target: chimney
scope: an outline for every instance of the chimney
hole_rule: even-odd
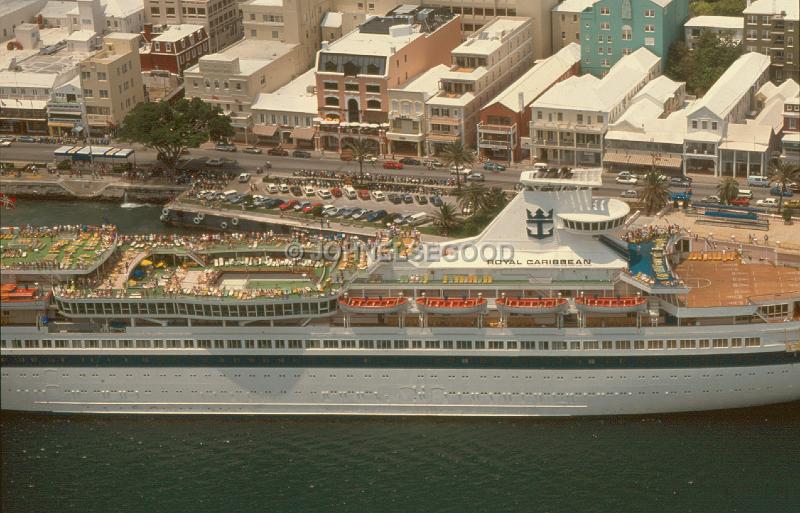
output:
[[[36,22],[39,28],[40,29],[44,28],[44,19],[42,15],[40,14],[38,14],[36,18]]]
[[[143,31],[144,39],[148,42],[150,41],[152,34],[152,24],[148,23],[147,23],[143,25]]]
[[[523,112],[525,109],[525,105],[524,92],[519,92],[518,95],[518,100],[519,112]]]
[[[329,47],[329,42],[327,41],[322,41],[321,44],[321,49],[323,50],[327,50]]]

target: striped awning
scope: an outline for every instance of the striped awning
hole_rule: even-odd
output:
[[[629,152],[617,150],[606,150],[603,157],[604,162],[615,164],[623,164],[643,166],[649,166],[673,168],[680,168],[682,161],[680,157],[668,156],[661,154],[654,155],[649,153]]]

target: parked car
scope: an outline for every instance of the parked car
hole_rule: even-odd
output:
[[[247,146],[242,150],[244,153],[257,154],[261,154],[263,150],[259,148],[254,146]]]
[[[615,180],[616,183],[620,184],[633,185],[637,185],[638,183],[638,178],[631,176],[626,177],[624,176],[618,176]]]
[[[300,186],[293,186],[290,188],[290,192],[294,195],[297,196],[301,196],[303,195],[303,191]]]
[[[436,207],[441,207],[444,203],[441,197],[437,195],[434,195],[430,197],[430,202]]]
[[[213,167],[221,167],[224,163],[223,159],[211,158],[206,160],[205,164],[208,166]]]
[[[407,220],[414,214],[407,213],[405,214],[401,214],[395,218],[394,217],[393,223],[399,225],[401,225],[406,224]]]
[[[325,205],[322,210],[322,215],[326,217],[330,217],[335,215],[338,211],[337,207],[333,205]]]
[[[251,177],[252,176],[248,173],[241,173],[238,177],[237,179],[239,183],[246,183],[250,181]]]
[[[399,170],[403,169],[403,164],[399,162],[390,160],[388,160],[384,162],[383,167],[385,169],[394,169]]]
[[[317,191],[317,195],[322,199],[331,199],[333,195],[331,193],[328,189],[320,189]]]
[[[279,185],[279,189],[281,193],[286,193],[290,192],[290,189],[288,185],[284,183],[282,183]]]
[[[488,161],[483,164],[483,169],[489,171],[501,172],[506,170],[505,166],[495,162]]]
[[[36,138],[31,136],[23,135],[21,136],[17,136],[16,139],[19,142],[31,143],[36,142]]]
[[[293,208],[293,210],[300,212],[312,203],[311,201],[304,201],[297,203]]]
[[[0,140],[0,147],[7,147],[11,146],[12,142],[13,141],[4,140]]]
[[[311,153],[307,151],[303,150],[295,150],[292,152],[292,156],[298,158],[311,158]]]
[[[620,178],[638,178],[638,174],[632,173],[628,171],[623,171],[618,173],[617,177]],[[547,167],[545,164],[543,169],[547,170]],[[533,166],[535,168],[540,165],[538,164],[537,164]]]
[[[484,181],[485,179],[484,175],[481,173],[477,172],[473,172],[466,177],[466,180],[471,181]]]
[[[311,186],[307,185],[303,187],[303,193],[307,196],[314,196],[316,193],[315,189]]]
[[[740,206],[749,206],[750,202],[749,198],[743,197],[737,197],[730,201],[731,205]]]
[[[273,183],[270,183],[266,185],[266,189],[269,193],[273,194],[277,194],[279,191],[277,186]]]
[[[219,151],[234,152],[238,151],[237,150],[236,146],[232,144],[224,143],[218,143],[215,145],[215,149]]]
[[[792,197],[793,196],[793,192],[789,189],[788,188],[784,191],[782,191],[780,186],[776,185],[777,186],[773,186],[770,190],[770,194],[774,196]]]
[[[372,192],[372,198],[376,201],[382,201],[386,199],[386,195],[381,191],[377,190]]]
[[[419,159],[412,157],[404,157],[399,160],[400,164],[407,165],[421,165],[421,161]]]
[[[344,207],[346,208],[342,208],[336,213],[336,217],[339,217],[346,218],[358,209],[355,207]]]
[[[428,203],[428,200],[426,196],[422,195],[416,195],[415,198],[418,204],[419,203],[420,205],[424,205]]]
[[[690,187],[692,184],[692,179],[687,177],[673,177],[669,179],[669,186],[686,187]]]
[[[402,196],[402,201],[407,204],[412,204],[414,200],[413,201],[413,196],[410,194],[406,194]]]
[[[702,198],[701,202],[708,203],[721,203],[721,201],[719,197],[715,195],[710,195]]]
[[[298,200],[292,199],[291,199],[280,204],[279,209],[282,211],[286,211],[294,208],[299,203]]]
[[[443,163],[439,160],[435,158],[426,158],[428,159],[424,159],[422,163],[427,166],[436,167],[438,168],[443,167]]]
[[[387,212],[384,210],[377,210],[370,213],[365,217],[366,221],[370,222],[374,222],[379,220],[387,215]]]
[[[757,201],[756,201],[755,205],[758,207],[777,207],[778,205],[778,200],[775,198],[770,197],[768,198],[761,199]]]
[[[280,147],[273,147],[275,148],[270,148],[267,152],[268,155],[275,156],[280,156],[284,157],[289,155],[288,151]]]
[[[363,200],[369,200],[371,196],[369,190],[363,189],[362,189],[358,191],[358,197]]]
[[[758,175],[752,175],[747,177],[747,182],[749,186],[758,187],[765,187],[765,188],[770,186],[770,182],[769,178]]]
[[[387,195],[387,199],[392,203],[395,204],[399,204],[403,201],[400,195],[392,193],[391,193]]]
[[[377,162],[378,158],[375,156],[371,154],[367,154],[364,158],[364,162],[372,163]]]
[[[337,198],[342,197],[343,193],[341,188],[339,187],[333,187],[330,191],[333,196]]]
[[[800,192],[800,183],[793,182],[788,184],[787,183],[787,188],[792,191],[795,192]]]
[[[365,216],[368,212],[366,209],[358,208],[356,208],[350,216],[353,219],[359,219]]]
[[[621,197],[626,198],[630,198],[634,199],[638,198],[639,194],[637,190],[630,189],[632,190],[626,190],[621,193]]]
[[[323,204],[320,202],[312,202],[304,207],[303,209],[303,213],[311,213],[314,209],[318,208],[322,208]]]
[[[468,175],[472,173],[472,170],[460,165],[461,166],[456,166],[455,164],[450,167],[450,174],[453,174]]]
[[[264,202],[264,207],[268,209],[273,209],[279,207],[283,202],[284,201],[278,198],[270,198]]]

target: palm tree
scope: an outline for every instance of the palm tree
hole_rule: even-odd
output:
[[[497,187],[492,187],[489,191],[486,198],[487,208],[490,212],[496,213],[503,209],[508,203],[508,198],[505,192],[501,188]]]
[[[717,187],[717,191],[721,204],[729,204],[738,196],[739,190],[739,183],[735,178],[727,177],[720,181]]]
[[[456,209],[451,203],[444,203],[434,215],[434,224],[439,230],[442,235],[447,236],[453,230],[459,226],[461,222],[458,218]]]
[[[365,158],[371,153],[371,146],[363,139],[357,139],[345,144],[345,148],[352,151],[354,160],[358,161],[359,167],[359,181],[363,183],[364,179],[363,165]]]
[[[475,155],[473,151],[467,147],[466,148],[460,140],[445,147],[442,153],[442,159],[444,164],[449,167],[455,166],[456,172],[456,179],[457,189],[461,189],[461,180],[460,171],[475,162]]]
[[[658,211],[667,204],[669,197],[668,181],[654,169],[651,169],[644,177],[642,193],[641,197],[648,213],[653,213]]]
[[[783,159],[775,158],[770,165],[769,174],[770,182],[780,188],[780,194],[778,202],[778,212],[780,213],[782,210],[784,195],[786,192],[788,184],[800,178],[800,169],[797,165]]]
[[[481,184],[473,183],[457,191],[456,195],[458,204],[462,209],[471,204],[474,212],[486,210],[488,205],[487,201],[488,195],[488,190]]]

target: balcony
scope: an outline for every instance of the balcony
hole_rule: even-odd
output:
[[[460,139],[460,135],[456,133],[430,132],[429,132],[426,137],[428,141],[441,142],[452,142],[456,141]]]
[[[533,127],[536,129],[544,129],[585,132],[597,133],[601,133],[605,131],[605,126],[601,124],[596,125],[594,124],[589,125],[589,124],[565,122],[554,122],[538,120],[533,120]]]
[[[460,118],[447,117],[441,116],[432,116],[428,118],[428,119],[431,124],[438,124],[456,126],[460,126],[461,122]]]
[[[501,125],[485,123],[482,122],[478,124],[478,130],[479,134],[482,133],[509,134],[516,134],[516,124],[510,125]]]
[[[53,113],[57,113],[80,114],[82,111],[82,106],[80,103],[64,102],[48,102],[47,107],[48,112]]]

